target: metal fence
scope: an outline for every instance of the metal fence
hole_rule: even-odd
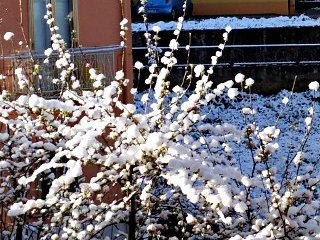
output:
[[[9,89],[15,93],[19,94],[24,93],[17,85],[17,80],[14,74],[14,70],[17,68],[23,68],[24,72],[30,80],[35,91],[40,93],[46,97],[55,97],[61,89],[61,85],[52,83],[54,78],[59,78],[60,70],[55,65],[58,55],[54,54],[49,58],[49,63],[44,63],[46,56],[43,54],[32,54],[32,58],[30,53],[26,53],[22,54],[15,54],[7,56],[2,56],[0,59],[6,62],[7,68],[7,79],[1,83],[0,87],[3,89]],[[103,85],[108,85],[114,78],[117,66],[117,60],[122,48],[123,47],[117,46],[92,47],[90,48],[79,48],[69,49],[69,53],[71,54],[71,61],[75,66],[74,76],[79,80],[82,89],[89,90],[87,89],[92,89],[92,81],[90,78],[89,69],[92,68],[96,69],[97,73],[103,73],[106,77],[103,81]],[[33,71],[35,63],[39,66],[38,71]]]
[[[123,240],[128,239],[129,224],[125,223],[116,223],[105,227],[102,231],[97,232],[97,233],[94,238],[94,239],[101,240]],[[0,232],[0,239],[3,240],[14,240],[19,238],[19,239],[26,240],[36,240],[40,239],[39,233],[38,232],[38,228],[34,226],[27,224],[23,226],[22,233],[22,238],[17,237],[21,234],[16,233],[16,229],[11,232],[6,233]],[[57,232],[58,232],[62,229],[57,228]],[[42,234],[46,233],[42,231]],[[49,238],[44,238],[47,239]]]
[[[259,66],[283,66],[299,64],[300,65],[311,65],[320,64],[320,59],[317,52],[320,48],[320,43],[295,43],[293,44],[258,44],[226,45],[222,56],[217,65],[217,67],[236,67]],[[191,52],[190,57],[194,64],[202,64],[207,66],[211,66],[210,57],[215,55],[215,51],[218,49],[218,45],[209,45],[203,46],[189,46]],[[147,47],[133,47],[133,56],[144,56],[143,54],[147,51]],[[180,64],[176,64],[175,67],[185,67],[186,51],[185,54],[177,54],[178,62],[183,62]],[[179,49],[185,50],[187,46],[179,46]],[[159,47],[160,50],[168,49],[168,47]],[[142,59],[133,59],[137,61]],[[245,61],[249,58],[249,61]]]

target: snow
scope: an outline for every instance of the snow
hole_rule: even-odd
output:
[[[238,202],[240,203],[236,203],[234,208],[236,212],[243,213],[248,209],[247,205],[243,202]]]
[[[221,102],[214,107],[210,106],[203,106],[200,112],[207,112],[206,121],[210,123],[219,122],[223,122],[237,126],[239,130],[245,125],[243,115],[243,111],[248,119],[253,118],[255,123],[266,136],[263,140],[267,141],[271,133],[277,140],[275,145],[270,144],[270,149],[273,153],[270,162],[279,169],[283,168],[285,163],[284,159],[291,158],[295,158],[294,152],[298,152],[303,138],[306,133],[307,126],[304,119],[310,117],[309,112],[313,95],[313,90],[305,92],[295,93],[291,94],[288,90],[283,90],[277,94],[268,96],[264,96],[256,94],[248,95],[245,92],[231,100],[226,96],[222,97]],[[315,107],[314,118],[312,124],[312,132],[303,152],[303,159],[308,159],[306,166],[312,165],[317,169],[319,168],[318,155],[319,149],[316,143],[320,141],[319,133],[320,129],[319,109]],[[235,159],[240,163],[239,166],[244,173],[250,169],[252,163],[248,157],[249,151],[245,144],[237,144],[232,147]],[[145,92],[135,95],[135,103],[139,112],[144,112],[143,102],[138,101]],[[287,105],[282,102],[284,98],[291,98]],[[154,101],[151,96],[149,101]],[[276,124],[276,129],[273,125]]]
[[[247,29],[270,28],[299,27],[315,27],[320,26],[320,18],[312,18],[303,14],[298,16],[259,17],[260,18],[252,17],[220,17],[207,19],[187,20],[183,23],[182,30],[220,30],[224,29],[228,26],[234,29]],[[150,23],[148,29],[154,29],[156,25],[159,28],[163,31],[168,30],[175,30],[177,26],[177,22],[173,21],[166,22],[162,21],[158,21],[160,22]],[[145,27],[144,23],[132,23],[132,31],[134,32],[145,31]]]
[[[14,33],[10,32],[6,32],[3,37],[4,39],[4,40],[8,41],[12,39],[14,35]]]
[[[309,85],[309,89],[312,90],[317,91],[319,87],[319,83],[315,81],[313,83],[312,81]]]

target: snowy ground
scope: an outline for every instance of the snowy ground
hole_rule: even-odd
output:
[[[254,121],[261,131],[268,126],[275,126],[281,130],[280,137],[278,138],[279,148],[268,161],[279,169],[284,169],[286,159],[293,159],[301,146],[301,144],[306,132],[306,128],[305,119],[308,115],[308,110],[312,103],[313,96],[311,91],[297,93],[293,93],[290,98],[290,92],[284,90],[275,95],[267,96],[263,96],[255,94],[251,94],[252,104],[252,108],[256,110]],[[213,126],[223,123],[229,123],[235,125],[239,130],[244,128],[245,125],[242,113],[242,107],[250,107],[250,96],[244,92],[243,99],[240,94],[236,99],[231,100],[226,96],[221,99],[214,107],[210,106],[206,106],[202,107],[202,111],[206,113],[210,113],[207,118],[207,122],[212,123]],[[311,164],[317,169],[320,169],[320,150],[319,146],[320,140],[320,109],[316,101],[315,110],[315,117],[310,138],[309,139],[304,150],[304,160],[306,165]],[[234,154],[234,158],[238,163],[239,168],[244,172],[250,171],[252,164],[252,159],[249,150],[244,142],[233,145]],[[136,105],[140,111],[144,111],[143,106],[139,100],[140,94],[135,98]],[[282,100],[286,97],[291,99],[285,108]],[[280,116],[278,121],[275,120]]]
[[[292,159],[300,148],[306,132],[306,128],[305,119],[308,115],[308,110],[311,105],[312,99],[312,92],[294,93],[286,108],[282,102],[283,99],[290,96],[290,92],[284,90],[277,94],[269,96],[263,96],[255,94],[251,95],[253,108],[257,112],[254,117],[254,121],[261,131],[268,126],[277,126],[281,132],[278,140],[279,148],[270,159],[271,163],[281,169],[284,167],[286,159]],[[233,124],[242,130],[245,125],[241,109],[244,107],[250,107],[249,96],[245,94],[243,103],[241,97],[236,100],[230,100],[226,99],[225,103],[220,105],[219,114],[219,118],[221,118],[221,122],[225,122]],[[304,151],[304,158],[307,164],[315,164],[317,169],[319,169],[320,163],[319,158],[320,148],[319,150],[320,136],[320,112],[319,107],[316,107],[316,113],[312,133]],[[247,147],[243,144],[235,145],[234,149],[235,153],[235,157],[241,164],[242,170],[251,169],[252,163],[250,153]],[[210,117],[215,121],[218,110],[212,112]],[[280,114],[278,123],[276,120]]]
[[[221,17],[206,19],[190,20],[185,21],[183,26],[183,30],[210,30],[223,29],[227,26],[230,26],[234,29],[271,28],[294,27],[315,27],[320,26],[320,18],[312,18],[308,16],[304,15],[296,16],[288,17],[290,16],[266,17],[257,18],[251,17]],[[171,21],[167,22],[159,21],[160,22],[150,23],[150,30],[155,25],[160,27],[161,30],[174,30],[176,27],[176,21]],[[133,23],[132,28],[133,32],[144,31],[146,26],[142,23]]]

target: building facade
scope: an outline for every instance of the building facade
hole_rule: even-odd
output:
[[[13,82],[7,80],[14,77],[14,68],[21,66],[28,68],[30,54],[33,54],[35,63],[41,65],[44,58],[43,51],[51,46],[50,33],[49,29],[44,18],[46,11],[45,5],[49,2],[53,4],[53,14],[59,28],[59,32],[74,55],[74,60],[79,70],[78,78],[88,79],[88,74],[85,68],[88,63],[99,71],[106,75],[106,84],[113,79],[115,72],[123,67],[128,79],[132,79],[131,31],[129,26],[127,42],[125,49],[124,62],[122,58],[122,49],[120,45],[121,40],[119,23],[122,19],[122,15],[130,21],[130,1],[114,0],[49,0],[0,0],[0,33],[1,37],[0,42],[1,59],[0,66],[0,74],[7,77],[6,81],[2,81],[0,88],[9,90],[16,89]],[[44,90],[52,91],[50,84],[50,77],[56,71],[53,66],[45,67],[42,83]],[[12,40],[6,41],[3,37],[6,32],[11,32],[15,34]]]

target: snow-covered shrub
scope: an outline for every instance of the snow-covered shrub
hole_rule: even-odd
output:
[[[183,81],[188,83],[195,82],[195,90],[175,86],[171,89],[167,77],[175,64],[183,18],[179,18],[174,38],[170,43],[169,50],[158,56],[159,52],[155,52],[151,33],[146,34],[148,39],[150,67],[136,62],[135,68],[149,68],[150,76],[144,81],[154,87],[142,94],[135,104],[121,102],[121,95],[128,82],[123,71],[117,72],[115,81],[106,87],[101,85],[101,76],[94,69],[90,70],[94,91],[82,91],[73,74],[74,65],[64,43],[53,24],[51,7],[49,3],[47,16],[52,35],[52,48],[46,51],[48,58],[53,51],[58,51],[60,58],[55,64],[61,69],[61,78],[54,80],[62,86],[61,98],[48,100],[31,93],[12,100],[7,92],[2,92],[0,118],[1,126],[0,176],[1,238],[8,239],[23,233],[24,227],[35,229],[38,239],[101,239],[107,227],[121,223],[129,223],[129,239],[297,239],[320,238],[319,197],[319,175],[318,155],[312,156],[307,150],[307,141],[311,135],[316,112],[316,94],[319,86],[317,82],[310,83],[309,109],[300,109],[294,94],[289,93],[277,102],[268,103],[279,108],[272,124],[259,124],[259,112],[263,108],[254,104],[255,95],[244,93],[246,88],[249,92],[254,81],[238,73],[234,79],[215,86],[211,79],[214,68],[225,46],[230,28],[223,35],[223,41],[212,60],[212,66],[207,69],[202,65],[187,69]],[[289,130],[300,132],[306,130],[302,137],[282,140]],[[97,170],[96,176],[84,178],[86,170],[95,166]],[[17,71],[19,81],[24,80],[23,69]],[[121,21],[121,30],[126,31],[127,20]],[[116,192],[111,201],[106,200],[111,192]],[[241,110],[235,115],[235,106],[241,106]],[[273,115],[270,110],[264,119]],[[230,116],[227,106],[234,112]],[[160,29],[154,28],[155,36]],[[278,151],[283,153],[279,159]],[[290,115],[294,120],[287,120]],[[293,114],[297,107],[297,114]]]

